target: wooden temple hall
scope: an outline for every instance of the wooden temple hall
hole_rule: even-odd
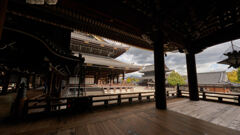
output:
[[[240,105],[240,95],[230,95],[234,98],[226,97],[217,97],[211,93],[198,92],[195,55],[207,48],[218,44],[240,38],[240,0],[227,1],[215,0],[147,0],[103,0],[99,1],[89,0],[0,0],[0,72],[2,93],[0,97],[0,115],[10,107],[12,119],[36,118],[17,124],[6,121],[0,124],[0,134],[78,134],[95,135],[99,134],[108,135],[116,134],[139,135],[155,135],[160,134],[183,135],[209,135],[224,134],[239,135],[239,131],[220,126],[222,122],[229,122],[234,121],[230,127],[236,127],[240,119],[238,106],[222,104],[224,98],[231,99],[235,105]],[[114,41],[149,50],[154,52],[155,87],[155,91],[132,93],[124,93],[71,97],[58,97],[62,90],[70,81],[79,91],[92,85],[120,83],[120,79],[127,73],[139,70],[141,67],[120,62],[114,59],[126,51],[129,47],[118,45],[113,45],[110,41]],[[188,78],[188,95],[189,100],[183,99],[184,93],[178,89],[177,94],[178,98],[166,99],[171,95],[166,92],[165,84],[164,53],[177,50],[186,54],[186,58]],[[45,96],[32,99],[28,97],[42,95],[35,90],[31,94],[29,89],[36,89],[37,85],[44,87]],[[214,103],[207,101],[199,101],[199,99],[205,100],[210,96],[215,97],[220,103]],[[105,107],[97,111],[93,106],[101,102]],[[7,94],[10,85],[16,90],[16,94]],[[45,116],[46,112],[50,117],[37,119],[38,116]],[[229,110],[236,112],[232,116],[229,111],[225,115],[224,111]],[[61,114],[66,110],[76,113],[70,114]],[[35,112],[43,112],[40,114],[27,115]],[[117,105],[113,107],[107,107],[113,103]],[[127,101],[132,105],[123,105]],[[14,102],[10,105],[6,104],[10,101]],[[155,101],[148,103],[142,103],[145,101]],[[211,120],[220,124],[212,124]],[[86,108],[90,112],[83,112]],[[132,104],[137,101],[141,103]],[[223,119],[227,116],[227,120]]]
[[[116,84],[124,83],[124,81],[120,81],[124,80],[126,72],[127,73],[134,72],[140,70],[141,68],[142,67],[138,66],[121,62],[114,59],[116,58],[127,51],[129,47],[125,45],[115,44],[111,41],[107,41],[107,40],[101,37],[94,35],[77,32],[72,32],[71,35],[70,48],[72,51],[73,55],[78,57],[81,56],[85,59],[84,64],[82,65],[84,68],[85,81],[84,82],[85,85],[97,85]],[[76,79],[72,76],[72,80]],[[121,80],[120,79],[121,76]]]

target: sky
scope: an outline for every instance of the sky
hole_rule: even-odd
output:
[[[228,50],[229,50],[231,46],[231,42],[224,42],[226,43],[219,44],[212,47],[210,47],[199,53],[195,55],[196,59],[197,73],[207,72],[220,71],[228,71],[226,72],[233,70],[233,68],[228,68],[229,66],[228,65],[218,64],[216,63],[227,57],[222,54],[224,53]],[[117,58],[117,60],[124,62],[138,65],[142,66],[149,65],[154,63],[153,54],[153,52],[148,50],[140,49],[135,47],[131,47],[128,51]],[[165,63],[170,70],[174,70],[182,75],[187,75],[185,54],[183,53],[174,53],[168,52],[166,57],[165,55]],[[138,72],[134,72],[127,75],[127,77],[130,76],[141,77],[142,74]],[[233,43],[236,46],[240,46],[240,39],[236,40],[234,40]]]

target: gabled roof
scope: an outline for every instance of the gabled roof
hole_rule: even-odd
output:
[[[226,71],[220,71],[216,72],[210,72],[198,73],[197,75],[198,85],[221,85],[228,84],[230,83],[228,79]],[[186,78],[186,83],[188,83],[188,79],[186,76],[187,80]]]
[[[148,72],[154,72],[154,65],[150,65],[146,66],[141,70],[140,71],[141,73]],[[166,72],[170,71],[168,67],[165,65],[165,72]]]
[[[218,84],[224,84],[228,82],[228,80],[227,75],[225,71],[221,71],[219,72],[214,72],[198,73],[197,75],[198,83],[199,85],[203,85]]]
[[[82,54],[82,58],[83,57],[85,58],[85,62],[84,63],[88,66],[95,66],[104,68],[121,69],[127,72],[127,73],[137,71],[141,69],[142,67],[140,66],[129,64],[122,62],[119,61],[112,58],[101,56],[92,55],[88,54]]]

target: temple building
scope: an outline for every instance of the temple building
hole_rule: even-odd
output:
[[[124,78],[126,73],[129,73],[137,71],[141,69],[141,66],[138,66],[121,62],[115,59],[116,58],[127,51],[129,47],[125,45],[121,45],[114,43],[107,42],[106,39],[104,39],[98,36],[78,32],[74,32],[71,34],[71,38],[70,47],[74,55],[77,56],[81,55],[85,60],[83,67],[84,67],[85,81],[84,80],[85,85],[102,84],[116,84],[120,82],[120,75],[122,79]]]
[[[145,66],[141,71],[140,69],[140,73],[143,73],[143,75],[141,79],[141,85],[147,86],[153,88],[155,85],[155,78],[154,65],[147,65],[149,66]],[[167,79],[167,74],[173,70],[170,70],[165,64],[165,72],[166,72],[165,76]]]
[[[197,75],[198,85],[201,91],[202,90],[214,92],[222,92],[226,93],[230,92],[230,88],[231,84],[229,80],[228,79],[226,71],[220,71],[216,72],[210,72],[198,73]],[[187,80],[186,81],[187,83]]]
[[[217,104],[199,101],[200,99],[240,105],[240,95],[210,94],[210,92],[199,92],[195,55],[203,51],[207,48],[222,43],[240,38],[240,0],[223,1],[217,0],[203,1],[155,0],[151,1],[139,0],[105,0],[101,1],[87,0],[0,0],[0,74],[2,89],[1,112],[8,108],[5,112],[11,116],[10,121],[4,119],[0,126],[1,134],[104,134],[108,135],[117,134],[130,134],[153,135],[166,134],[177,135],[181,134],[200,135],[204,134],[213,135],[230,135],[239,135],[239,132],[222,126],[224,122],[231,127],[239,127],[239,109],[226,106],[221,107]],[[113,45],[105,39],[108,39],[144,49],[152,50],[154,54],[155,92],[128,93],[128,87],[123,85],[117,91],[123,90],[127,92],[98,95],[87,95],[75,97],[59,97],[61,91],[66,88],[67,84],[78,84],[78,89],[103,85],[111,86],[119,81],[119,76],[124,77],[125,73],[130,73],[141,68],[115,60],[119,56],[126,51],[126,47]],[[167,101],[169,94],[166,90],[165,53],[175,51],[185,53],[188,78],[188,91],[178,89],[175,93],[179,98],[183,96],[188,97],[190,101],[184,99]],[[43,86],[45,96],[41,97],[42,92],[33,91],[31,97],[30,88],[37,86],[36,82]],[[7,94],[8,88],[10,83],[15,83],[17,94]],[[234,67],[239,66],[238,62],[234,63],[235,53],[232,53],[230,59],[225,62]],[[143,104],[143,101],[151,101],[151,97],[155,104]],[[95,105],[104,106],[103,111],[101,108],[94,110]],[[73,112],[71,116],[66,116],[64,112]],[[132,106],[119,106],[126,103],[132,104]],[[115,103],[116,107],[105,109]],[[74,31],[80,31],[87,34],[81,34]],[[229,110],[236,113],[229,115]],[[142,103],[135,106],[134,102]],[[26,122],[23,118],[30,118]],[[218,125],[210,123],[216,121]],[[205,120],[211,118],[211,122]],[[173,109],[174,105],[178,110]],[[114,85],[114,89],[119,86]],[[200,115],[203,119],[199,120]],[[88,110],[92,112],[85,113]],[[44,119],[43,115],[48,117]],[[216,114],[224,114],[216,116]]]

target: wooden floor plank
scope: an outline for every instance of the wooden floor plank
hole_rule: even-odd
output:
[[[237,130],[239,130],[240,132],[240,118],[239,114],[240,110],[239,106],[226,104],[219,103],[213,102],[204,101],[192,102],[186,99],[185,98],[186,102],[182,101],[184,104],[175,103],[171,103],[171,106],[168,107],[168,109],[182,114],[186,115],[203,120],[219,125]],[[173,105],[176,104],[178,105]]]

